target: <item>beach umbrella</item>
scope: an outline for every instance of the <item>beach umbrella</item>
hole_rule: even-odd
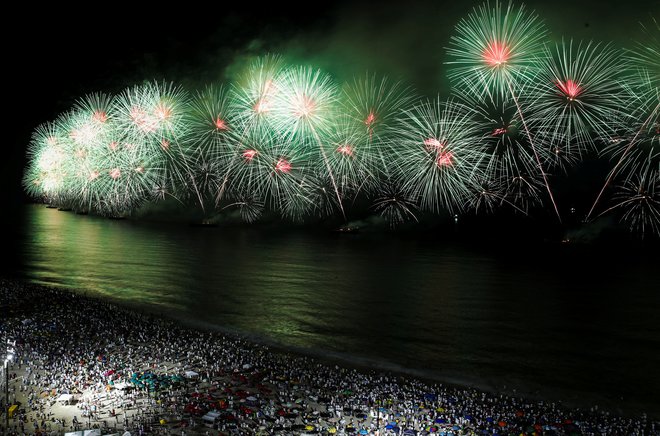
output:
[[[447,420],[442,418],[437,418],[433,421],[438,424],[442,424],[447,422]]]
[[[504,427],[508,424],[504,421],[499,421],[498,424],[500,427]]]
[[[338,431],[337,430],[335,427],[330,427],[328,430],[329,433],[334,434]]]
[[[361,429],[359,432],[359,434],[365,435],[369,433],[368,432],[366,429]]]
[[[495,421],[494,420],[492,417],[487,417],[486,419],[486,423],[487,422],[491,423]]]

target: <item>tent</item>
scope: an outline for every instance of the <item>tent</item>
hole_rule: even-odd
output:
[[[99,429],[88,429],[88,430],[69,432],[68,432],[63,435],[68,436],[101,436],[102,434],[101,430]]]
[[[57,402],[60,402],[67,403],[67,404],[73,400],[73,395],[71,394],[62,394],[57,398]]]
[[[132,385],[126,382],[118,382],[120,383],[116,383],[113,385],[115,389],[122,390],[129,389],[133,387]]]
[[[199,375],[197,372],[190,370],[184,372],[186,378],[195,378],[199,376]]]
[[[203,421],[205,425],[209,425],[212,426],[221,415],[220,412],[214,411],[209,411],[209,412],[205,414],[202,418]]]

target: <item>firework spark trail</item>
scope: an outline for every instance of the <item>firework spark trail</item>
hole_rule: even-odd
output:
[[[532,150],[542,176],[547,191],[554,208],[554,210],[560,223],[562,222],[560,214],[553,194],[549,184],[545,170],[543,168],[540,158],[533,141],[531,133],[528,128],[527,124],[522,113],[521,107],[510,83],[508,85],[512,98],[515,103],[524,129],[532,147]]]

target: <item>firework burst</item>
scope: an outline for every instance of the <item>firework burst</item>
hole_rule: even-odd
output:
[[[418,221],[416,214],[417,210],[417,206],[415,201],[409,197],[409,194],[404,191],[399,184],[387,181],[381,188],[377,197],[376,197],[372,207],[374,211],[381,215],[387,222],[392,229],[399,225],[411,220]]]
[[[385,142],[392,133],[396,131],[395,126],[403,110],[409,108],[414,101],[415,97],[410,87],[405,86],[399,82],[391,82],[385,77],[379,79],[374,75],[367,74],[361,79],[356,79],[350,84],[344,86],[342,91],[342,103],[344,110],[367,134],[369,139],[377,143]]]
[[[273,125],[275,130],[288,139],[294,141],[303,141],[310,138],[314,139],[328,131],[334,121],[337,101],[337,88],[329,75],[317,69],[302,66],[285,69],[281,75],[277,77],[276,84],[278,91],[275,97],[273,108],[274,121]]]
[[[628,225],[631,230],[638,233],[643,236],[650,234],[660,235],[660,177],[658,172],[653,173],[643,173],[641,178],[635,177],[625,181],[621,186],[617,187],[617,191],[613,198],[614,205],[604,211],[601,215],[611,212],[618,212],[620,215],[620,220]]]
[[[246,134],[247,130],[268,127],[268,122],[272,115],[275,99],[279,92],[275,79],[280,75],[283,69],[283,61],[280,56],[270,55],[255,59],[246,71],[242,73],[236,85],[232,87],[231,98],[233,102],[232,110],[242,127],[240,135]]]
[[[522,96],[527,102],[524,106],[532,109],[532,115],[527,117],[530,126],[540,147],[549,148],[554,156],[553,163],[570,165],[581,159],[588,153],[595,151],[597,141],[608,143],[618,135],[619,125],[611,121],[623,118],[621,110],[625,105],[625,96],[620,77],[623,66],[620,54],[609,45],[588,43],[575,45],[571,42],[558,44],[554,49],[547,48],[537,74],[533,79],[534,87]]]
[[[293,143],[281,137],[257,129],[234,150],[234,159],[229,176],[228,202],[237,206],[261,205],[268,206],[270,210],[281,213],[288,218],[299,218],[304,212],[304,207],[297,207],[305,197],[303,182],[307,169],[307,157],[304,152],[304,148],[298,147]],[[249,207],[246,211],[254,209]]]
[[[483,88],[502,94],[508,94],[511,86],[534,71],[537,65],[538,58],[542,53],[542,45],[546,32],[544,25],[535,14],[527,12],[522,5],[516,9],[511,2],[505,7],[497,0],[493,6],[488,2],[475,9],[456,26],[456,34],[452,37],[447,53],[451,59],[447,62],[451,67],[448,73],[450,80],[457,81],[467,79],[473,82],[479,82]]]
[[[34,198],[40,198],[48,202],[58,202],[62,186],[63,170],[62,166],[66,158],[64,147],[66,140],[66,134],[58,124],[49,122],[38,126],[33,133],[27,152],[30,164],[24,175],[23,185],[27,192]]]
[[[235,150],[238,139],[240,126],[236,114],[232,110],[232,101],[228,92],[221,86],[217,87],[209,86],[202,92],[197,93],[190,103],[190,107],[186,114],[186,123],[188,127],[185,139],[185,154],[190,158],[190,168],[196,185],[204,197],[216,198],[220,191],[228,173],[232,155]]]
[[[616,162],[605,181],[586,218],[588,220],[595,210],[601,198],[612,181],[621,177],[624,196],[634,191],[630,186],[649,184],[653,184],[660,173],[660,58],[660,25],[653,19],[653,26],[642,27],[646,41],[638,44],[636,48],[627,54],[626,58],[631,68],[625,85],[630,96],[628,105],[623,111],[630,115],[626,120],[626,128],[620,137],[616,138],[603,150],[605,154],[612,157]],[[656,188],[642,190],[657,192]],[[636,185],[632,180],[637,180]]]
[[[392,163],[395,182],[404,188],[411,198],[418,198],[422,208],[435,212],[443,210],[455,211],[461,209],[471,189],[483,176],[484,165],[487,161],[481,145],[477,126],[464,108],[454,101],[442,102],[438,99],[421,104],[406,113],[406,118],[402,121],[400,141],[394,144],[396,158]]]
[[[537,179],[541,178],[538,165],[532,145],[522,130],[521,112],[511,97],[497,93],[482,92],[478,85],[465,79],[454,90],[457,99],[462,103],[462,107],[469,112],[476,125],[487,159],[482,180],[476,188],[469,204],[476,209],[494,210],[497,205],[509,205],[515,209],[527,212],[529,207],[540,204],[541,200],[536,189],[524,190],[525,186],[537,186]],[[538,153],[543,163],[554,157],[548,149],[541,149]],[[530,193],[529,197],[522,196],[524,192]]]

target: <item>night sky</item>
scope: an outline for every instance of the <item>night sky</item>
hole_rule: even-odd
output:
[[[309,9],[282,2],[273,2],[264,6],[251,2],[181,3],[181,10],[156,5],[152,10],[132,4],[106,3],[95,5],[102,13],[60,5],[39,6],[26,2],[16,5],[18,12],[5,17],[21,30],[13,32],[3,25],[5,91],[9,97],[6,101],[5,156],[2,160],[3,190],[12,217],[24,199],[19,181],[25,164],[25,149],[34,128],[70,108],[78,97],[97,91],[116,93],[128,86],[152,79],[172,81],[192,91],[212,82],[228,82],[249,56],[278,53],[292,62],[311,64],[330,72],[339,83],[367,72],[382,73],[410,84],[422,95],[448,94],[444,65],[445,49],[456,23],[482,2],[414,1],[386,1],[375,6],[365,1],[343,1],[310,3]],[[660,2],[648,0],[617,2],[560,0],[552,2],[533,0],[524,3],[528,9],[535,10],[546,24],[552,39],[570,38],[614,42],[617,46],[628,47],[640,34],[639,22],[645,22],[660,9]]]

